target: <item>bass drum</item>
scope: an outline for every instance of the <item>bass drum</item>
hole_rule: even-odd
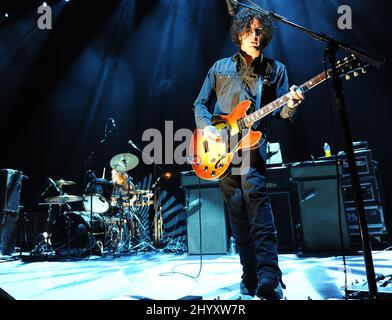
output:
[[[56,253],[63,256],[82,256],[90,253],[90,249],[95,253],[102,254],[103,248],[105,244],[107,231],[106,224],[103,218],[98,214],[93,213],[92,228],[90,224],[90,212],[68,212],[56,219],[53,224],[52,227],[51,243]]]
[[[91,212],[98,213],[102,214],[107,212],[110,207],[113,190],[113,184],[109,181],[105,179],[94,179],[88,183],[87,187],[83,196],[83,206],[85,210]]]

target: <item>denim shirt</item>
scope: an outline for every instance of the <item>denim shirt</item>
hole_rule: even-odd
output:
[[[285,94],[289,91],[288,77],[286,67],[280,62],[262,56],[256,60],[248,67],[246,61],[241,52],[237,52],[234,56],[217,61],[209,71],[199,94],[194,104],[194,111],[196,124],[198,128],[202,129],[207,125],[211,125],[211,120],[212,114],[227,115],[235,108],[238,103],[244,100],[248,100],[252,101],[252,106],[250,109],[254,110],[258,88],[258,74],[260,73],[263,77],[263,88],[260,108]],[[267,124],[268,120],[271,116],[280,120],[280,115],[281,107],[270,115],[261,120],[257,128],[265,134],[267,130]]]

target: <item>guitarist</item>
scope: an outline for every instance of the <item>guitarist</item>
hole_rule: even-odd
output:
[[[295,110],[305,97],[299,87],[293,85],[290,89],[290,101],[283,107],[277,110],[266,119],[262,119],[256,128],[264,133],[259,148],[242,152],[242,166],[247,164],[247,173],[239,175],[230,174],[220,181],[220,185],[228,212],[233,235],[235,239],[243,269],[242,280],[240,284],[241,294],[255,296],[264,299],[275,300],[283,298],[282,286],[285,287],[282,281],[282,274],[278,264],[277,241],[277,235],[269,198],[266,191],[265,165],[266,161],[266,142],[265,137],[267,121],[269,117],[285,119],[292,119]],[[254,108],[257,101],[257,95],[261,94],[260,107],[287,93],[289,89],[286,67],[280,62],[268,58],[263,55],[263,50],[271,42],[273,33],[273,19],[248,9],[241,10],[232,18],[231,34],[233,42],[238,45],[240,49],[234,56],[217,61],[209,71],[199,95],[194,104],[194,109],[196,124],[209,139],[217,140],[221,138],[220,132],[211,124],[211,113],[225,115],[229,114],[240,101],[251,100]]]

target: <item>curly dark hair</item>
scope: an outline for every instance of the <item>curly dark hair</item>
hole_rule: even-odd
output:
[[[272,39],[275,28],[275,24],[273,18],[270,16],[261,14],[249,9],[240,10],[233,18],[232,21],[230,33],[231,33],[232,41],[239,46],[241,45],[239,38],[240,34],[246,29],[249,28],[254,18],[255,19],[259,20],[262,25],[262,30],[261,34],[262,36],[261,45],[261,49],[266,48],[270,43]]]

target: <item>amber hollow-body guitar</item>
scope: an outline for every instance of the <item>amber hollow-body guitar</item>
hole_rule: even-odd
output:
[[[217,141],[209,139],[203,135],[203,130],[199,129],[195,130],[191,139],[188,152],[190,162],[196,175],[205,180],[214,180],[221,179],[229,173],[235,154],[240,150],[253,149],[258,147],[258,144],[262,136],[262,132],[250,130],[253,124],[286,104],[290,98],[286,94],[254,112],[248,115],[247,112],[251,105],[251,101],[247,100],[240,102],[229,115],[215,115],[211,117],[212,125],[216,127],[221,134],[222,138]],[[336,65],[338,76],[345,76],[346,80],[350,79],[351,75],[358,76],[360,70],[365,73],[365,67],[360,60],[353,56],[349,58],[345,58],[342,62],[338,61]],[[325,72],[323,72],[301,85],[300,88],[306,92],[331,77],[331,68]]]

